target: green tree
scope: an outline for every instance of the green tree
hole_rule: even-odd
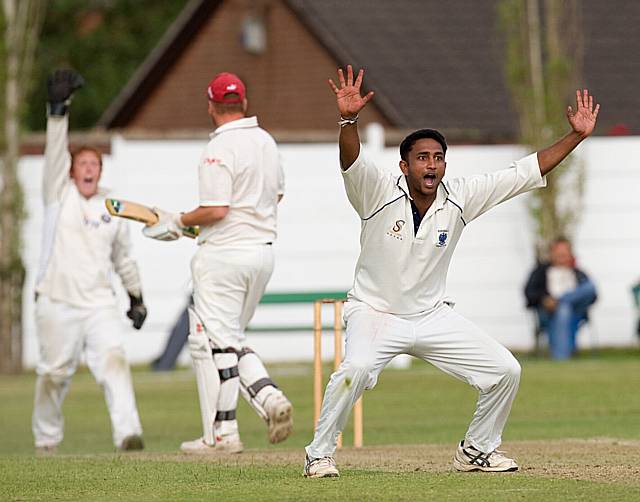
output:
[[[15,373],[21,371],[22,353],[22,328],[21,324],[22,294],[25,273],[21,257],[21,222],[23,218],[23,195],[17,176],[20,137],[19,114],[25,99],[32,72],[34,56],[45,8],[45,0],[3,0],[0,20],[4,33],[0,48],[0,140],[0,350],[0,373]]]
[[[82,90],[82,99],[76,99],[73,104],[72,128],[77,129],[91,128],[95,125],[103,112],[124,86],[186,4],[186,0],[172,0],[159,2],[155,0],[58,0],[52,2],[46,17],[36,61],[35,82],[45,82],[49,73],[58,68],[70,67],[80,72],[89,84]],[[32,91],[25,119],[26,127],[31,130],[43,130],[45,125],[46,86],[40,85]]]
[[[502,0],[498,7],[501,26],[506,36],[506,66],[507,80],[519,117],[521,143],[538,149],[549,145],[553,139],[565,133],[568,127],[565,114],[566,106],[575,102],[575,89],[580,76],[583,50],[581,8],[579,0]],[[571,236],[581,210],[584,181],[584,170],[582,165],[570,157],[547,176],[548,185],[546,189],[532,192],[530,210],[536,224],[538,250],[546,249],[547,244],[556,236]]]

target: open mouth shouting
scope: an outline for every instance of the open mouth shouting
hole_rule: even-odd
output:
[[[435,172],[427,172],[423,177],[423,182],[425,187],[429,189],[434,189],[437,185],[437,176]]]

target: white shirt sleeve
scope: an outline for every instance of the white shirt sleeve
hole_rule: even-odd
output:
[[[366,219],[387,201],[385,200],[390,184],[391,174],[379,168],[371,161],[364,156],[361,147],[359,156],[347,170],[341,170],[347,195],[351,204],[357,212],[361,219]]]
[[[278,170],[278,181],[277,194],[280,198],[284,195],[285,191],[285,179],[283,167],[282,162],[282,157],[283,156],[279,155]]]
[[[127,292],[134,296],[141,297],[141,285],[140,276],[137,264],[130,254],[131,248],[129,229],[127,222],[116,218],[118,227],[116,237],[113,242],[111,258],[115,271],[120,277],[123,285]]]
[[[71,158],[68,147],[68,115],[63,117],[47,117],[47,124],[45,150],[45,157],[43,179],[43,200],[45,207],[61,200],[64,188],[69,178],[69,172],[71,165]]]
[[[199,167],[199,201],[200,206],[230,206],[232,201],[233,178],[235,161],[233,152],[212,142],[207,147],[201,159]]]
[[[495,206],[516,196],[536,188],[546,186],[546,179],[542,178],[537,158],[537,152],[513,163],[509,168],[490,173],[454,179],[447,183],[451,193],[451,198],[462,205],[463,219],[468,223]]]

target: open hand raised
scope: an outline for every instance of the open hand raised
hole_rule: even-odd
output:
[[[567,109],[567,118],[574,132],[578,133],[581,137],[585,138],[591,134],[594,130],[598,113],[600,108],[599,103],[594,107],[593,95],[589,95],[588,89],[581,91],[576,89],[576,100],[577,106],[575,112],[570,105]]]
[[[373,96],[375,92],[371,91],[364,96],[359,95],[364,73],[363,69],[359,70],[356,80],[354,81],[353,69],[351,65],[347,65],[347,77],[345,82],[344,73],[342,69],[338,69],[339,88],[330,78],[328,82],[336,96],[338,108],[342,118],[355,118]]]

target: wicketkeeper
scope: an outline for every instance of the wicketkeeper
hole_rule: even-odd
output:
[[[49,77],[47,127],[43,184],[44,222],[41,257],[36,289],[36,319],[39,354],[32,425],[36,448],[39,453],[54,453],[63,437],[62,404],[81,355],[85,353],[88,366],[97,381],[103,388],[112,426],[114,445],[121,450],[138,450],[143,448],[142,433],[128,364],[122,342],[122,316],[117,307],[111,279],[113,270],[118,274],[130,297],[130,309],[127,314],[136,329],[142,328],[147,312],[143,302],[138,268],[131,256],[128,225],[124,220],[110,218],[105,209],[105,193],[98,185],[102,172],[102,158],[99,151],[91,147],[80,147],[70,156],[68,148],[68,109],[72,94],[84,84],[82,77],[73,70],[58,70]]]

